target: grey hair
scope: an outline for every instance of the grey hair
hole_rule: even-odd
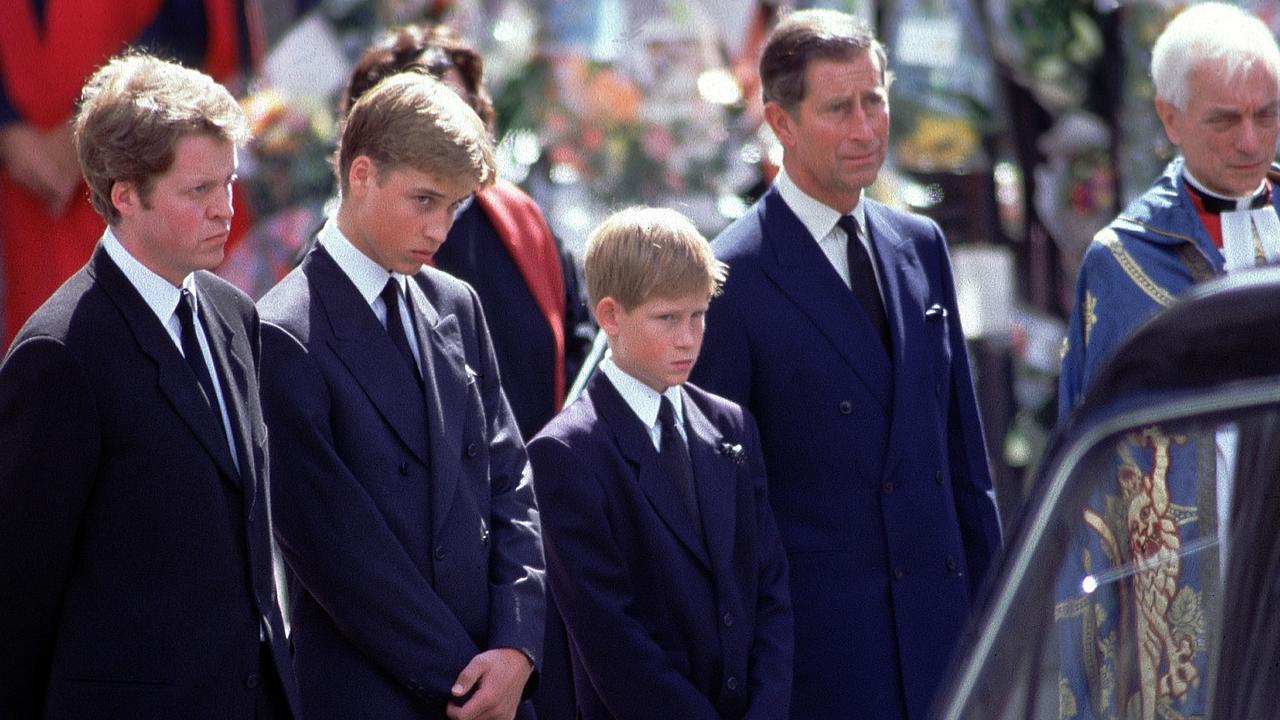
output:
[[[1189,75],[1196,65],[1206,60],[1224,63],[1227,82],[1234,82],[1258,62],[1267,69],[1280,87],[1280,50],[1270,29],[1259,18],[1240,8],[1219,2],[1205,2],[1188,7],[1172,19],[1156,41],[1152,50],[1151,72],[1157,96],[1180,110],[1185,109],[1190,99]]]

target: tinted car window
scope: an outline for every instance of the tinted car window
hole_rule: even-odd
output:
[[[1271,625],[1261,601],[1274,585],[1259,567],[1259,553],[1277,543],[1277,437],[1280,393],[1273,382],[1239,383],[1131,403],[1087,428],[1057,453],[1036,491],[1038,501],[1026,514],[982,612],[957,659],[951,692],[939,708],[939,717],[984,720],[1046,718],[1272,717],[1280,713],[1280,698],[1273,694],[1265,708],[1246,704],[1261,686],[1255,677],[1244,690],[1236,690],[1276,648],[1263,647]],[[1213,703],[1236,702],[1234,713],[1214,713]],[[1234,525],[1223,522],[1229,503],[1237,518]]]

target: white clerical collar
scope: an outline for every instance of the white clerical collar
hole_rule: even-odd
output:
[[[1244,196],[1227,196],[1207,189],[1203,183],[1198,180],[1184,164],[1183,171],[1184,180],[1199,192],[1204,195],[1235,204],[1237,210],[1249,209],[1252,202],[1255,197],[1266,190],[1266,181],[1265,177],[1254,191]]]
[[[1220,212],[1223,246],[1224,268],[1228,273],[1255,266],[1259,247],[1266,263],[1280,262],[1280,220],[1274,206],[1268,205],[1259,208]]]
[[[780,169],[774,181],[774,185],[788,206],[816,241],[820,242],[829,235],[841,217],[840,212],[804,192],[789,176],[784,169]],[[850,212],[856,221],[863,238],[868,238],[863,197],[860,193],[858,202]]]

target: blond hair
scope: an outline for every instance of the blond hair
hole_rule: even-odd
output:
[[[684,215],[667,208],[631,207],[615,213],[602,222],[591,234],[586,244],[584,271],[590,303],[593,308],[605,297],[613,297],[627,312],[654,297],[672,298],[702,292],[709,298],[719,293],[727,274],[727,266],[715,258],[706,239]]]
[[[135,183],[144,206],[148,202],[154,179],[171,168],[176,143],[186,135],[201,134],[242,145],[250,136],[244,112],[228,91],[204,73],[136,51],[113,58],[93,74],[82,89],[80,107],[75,120],[74,136],[79,163],[90,192],[93,208],[111,225],[121,218],[110,199],[112,186],[117,182]]]
[[[390,170],[408,168],[444,178],[466,180],[478,188],[492,183],[497,171],[492,143],[485,125],[468,104],[445,84],[414,68],[385,78],[363,95],[352,107],[343,129],[336,153],[336,170],[343,195],[349,191],[349,172],[354,159],[362,155],[372,160],[380,175]]]

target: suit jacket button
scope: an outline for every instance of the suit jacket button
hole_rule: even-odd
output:
[[[738,681],[736,676],[729,676],[726,681],[726,687],[731,691],[737,690],[738,685]]]
[[[957,569],[957,564],[956,559],[952,556],[947,556],[945,562],[946,567],[948,571],[953,572]]]
[[[894,567],[893,573],[894,579],[899,580],[903,579],[906,573],[902,567]]]
[[[849,415],[852,411],[852,404],[849,400],[844,400],[839,403],[839,412],[844,415]]]
[[[466,455],[468,458],[472,458],[476,456],[478,452],[478,446],[474,443],[469,443],[466,448]]]
[[[404,476],[408,475],[409,471],[409,464],[406,462],[401,462],[398,467],[398,471],[400,475]]]
[[[257,674],[251,673],[246,677],[245,684],[247,688],[252,689],[256,688],[259,683],[259,679]]]
[[[440,560],[444,558],[445,554],[445,550],[443,546],[436,546],[434,550],[434,555],[435,559]]]
[[[894,489],[894,485],[891,481],[887,481],[882,484],[882,491],[885,495],[889,495],[893,493]]]
[[[935,482],[940,485],[944,483],[942,470],[936,470],[935,473]]]
[[[733,624],[733,617],[731,613],[725,612],[722,617],[722,621],[725,626],[730,628]]]
[[[939,398],[941,397],[941,385],[939,384],[935,384],[935,396]]]

